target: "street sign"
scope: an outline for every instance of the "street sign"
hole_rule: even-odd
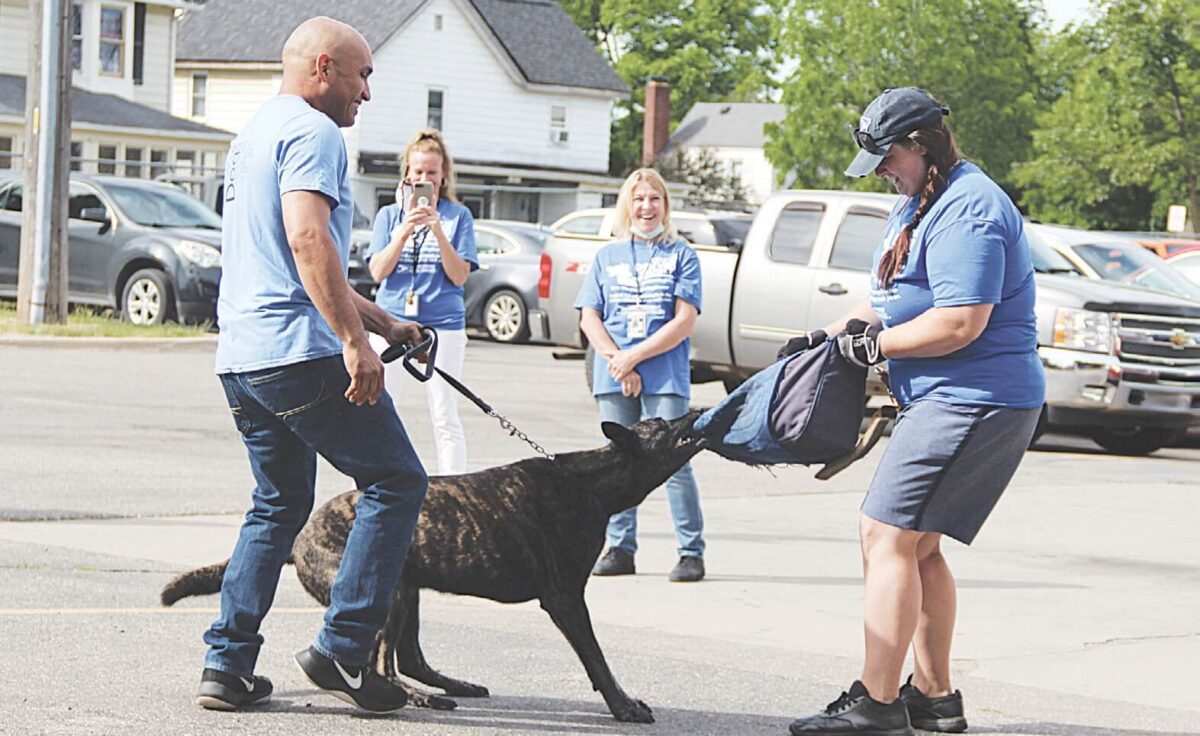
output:
[[[1182,205],[1170,205],[1168,209],[1166,227],[1166,231],[1174,233],[1179,233],[1185,231],[1187,216],[1187,208]]]

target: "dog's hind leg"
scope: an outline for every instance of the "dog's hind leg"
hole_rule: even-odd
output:
[[[654,722],[651,709],[643,702],[627,695],[615,680],[596,639],[582,590],[575,593],[557,593],[541,597],[541,606],[550,616],[580,658],[595,689],[602,694],[611,712],[618,721],[644,723]]]
[[[405,586],[401,584],[397,589],[384,627],[377,636],[372,657],[372,666],[377,673],[387,678],[404,690],[408,697],[408,704],[415,707],[423,707],[439,710],[454,710],[458,704],[450,699],[416,687],[400,679],[396,669],[396,643],[399,641],[406,612],[402,590]]]
[[[465,697],[489,697],[489,690],[485,687],[448,677],[433,669],[426,661],[419,643],[419,589],[402,583],[397,590],[389,620],[389,631],[392,615],[398,620],[395,635],[388,644],[390,651],[394,652],[393,661],[400,673],[428,685],[442,689],[448,696]]]

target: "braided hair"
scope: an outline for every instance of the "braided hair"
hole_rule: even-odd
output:
[[[895,144],[910,149],[920,146],[925,149],[924,158],[928,166],[926,182],[920,193],[919,205],[911,221],[900,232],[892,248],[883,253],[876,276],[881,286],[887,288],[906,265],[913,233],[941,194],[945,191],[951,170],[961,161],[961,155],[951,131],[942,121],[937,124],[916,130],[906,138],[898,140]]]

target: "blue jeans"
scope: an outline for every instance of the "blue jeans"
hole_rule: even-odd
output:
[[[665,484],[680,556],[703,556],[705,545],[702,535],[703,519],[699,498],[699,491],[689,462],[670,477]],[[642,419],[651,418],[677,419],[688,412],[688,399],[675,394],[644,394],[639,397],[626,397],[618,392],[597,396],[601,419],[629,427]],[[631,554],[636,553],[637,507],[611,515],[607,529],[608,547],[621,549]]]
[[[343,396],[351,381],[340,355],[286,366],[220,376],[235,423],[244,441],[257,485],[221,586],[221,614],[203,637],[210,647],[204,666],[243,676],[252,675],[263,640],[258,628],[272,604],[282,567],[291,553],[293,542],[313,508],[318,453],[353,481],[362,492],[340,566],[333,584],[324,625],[313,643],[317,650],[351,668],[367,664],[377,633],[384,624],[426,493],[427,477],[386,392],[375,406],[355,406]]]

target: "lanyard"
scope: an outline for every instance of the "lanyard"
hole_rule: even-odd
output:
[[[631,236],[630,242],[630,246],[632,262],[632,274],[636,290],[636,302],[639,306],[643,303],[641,278],[636,267],[638,266],[635,243],[635,239]],[[647,271],[652,262],[657,240],[653,240],[647,242],[650,251],[650,255],[647,264]]]
[[[412,240],[413,244],[412,253],[412,269],[414,281],[415,281],[419,262],[420,252],[423,245],[428,236],[430,229],[427,225],[412,233]]]

